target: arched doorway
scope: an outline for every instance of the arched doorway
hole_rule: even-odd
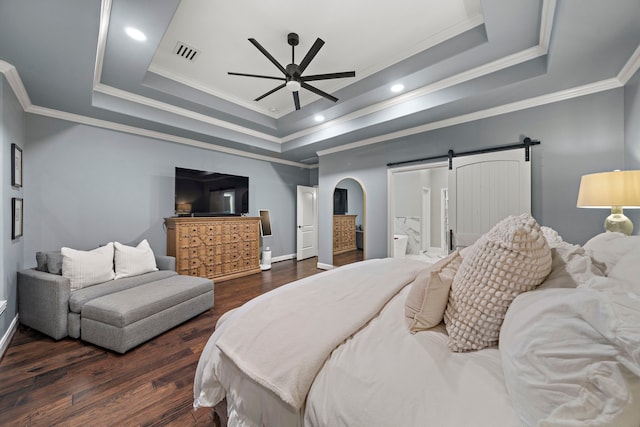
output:
[[[365,259],[366,227],[366,196],[361,183],[352,178],[344,178],[334,187],[332,228],[333,234],[333,265],[338,266],[360,261]]]

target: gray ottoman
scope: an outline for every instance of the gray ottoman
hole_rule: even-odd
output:
[[[81,316],[81,339],[105,348],[122,353],[211,308],[214,302],[213,289],[213,282],[205,278],[186,276],[175,276],[138,286],[91,300],[82,307]]]

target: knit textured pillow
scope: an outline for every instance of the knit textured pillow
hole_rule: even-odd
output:
[[[449,335],[449,349],[458,352],[476,350],[497,346],[502,322],[509,306],[518,294],[531,290],[538,286],[551,271],[551,251],[538,223],[528,213],[517,216],[510,216],[502,220],[476,242],[469,254],[464,257],[453,281],[444,318],[447,331]]]

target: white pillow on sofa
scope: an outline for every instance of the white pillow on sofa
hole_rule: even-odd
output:
[[[108,281],[113,279],[115,274],[113,268],[114,248],[114,244],[111,242],[106,245],[87,252],[66,247],[61,248],[62,258],[62,276],[70,279],[70,287],[72,291],[96,284]]]
[[[115,248],[115,279],[134,276],[158,270],[156,263],[154,254],[147,240],[145,239],[135,247],[125,245],[118,242],[114,242]]]
[[[625,294],[578,288],[537,290],[519,295],[510,306],[501,329],[499,346],[506,386],[515,409],[525,426],[585,426],[638,427],[640,420],[640,329],[640,298],[630,298]]]

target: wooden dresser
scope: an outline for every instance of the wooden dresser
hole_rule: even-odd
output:
[[[356,244],[356,225],[355,221],[357,215],[333,215],[333,255],[357,249]]]
[[[260,272],[259,257],[260,217],[173,217],[164,219],[167,231],[167,255],[176,257],[176,270],[179,274],[205,277],[219,281],[230,279]]]

